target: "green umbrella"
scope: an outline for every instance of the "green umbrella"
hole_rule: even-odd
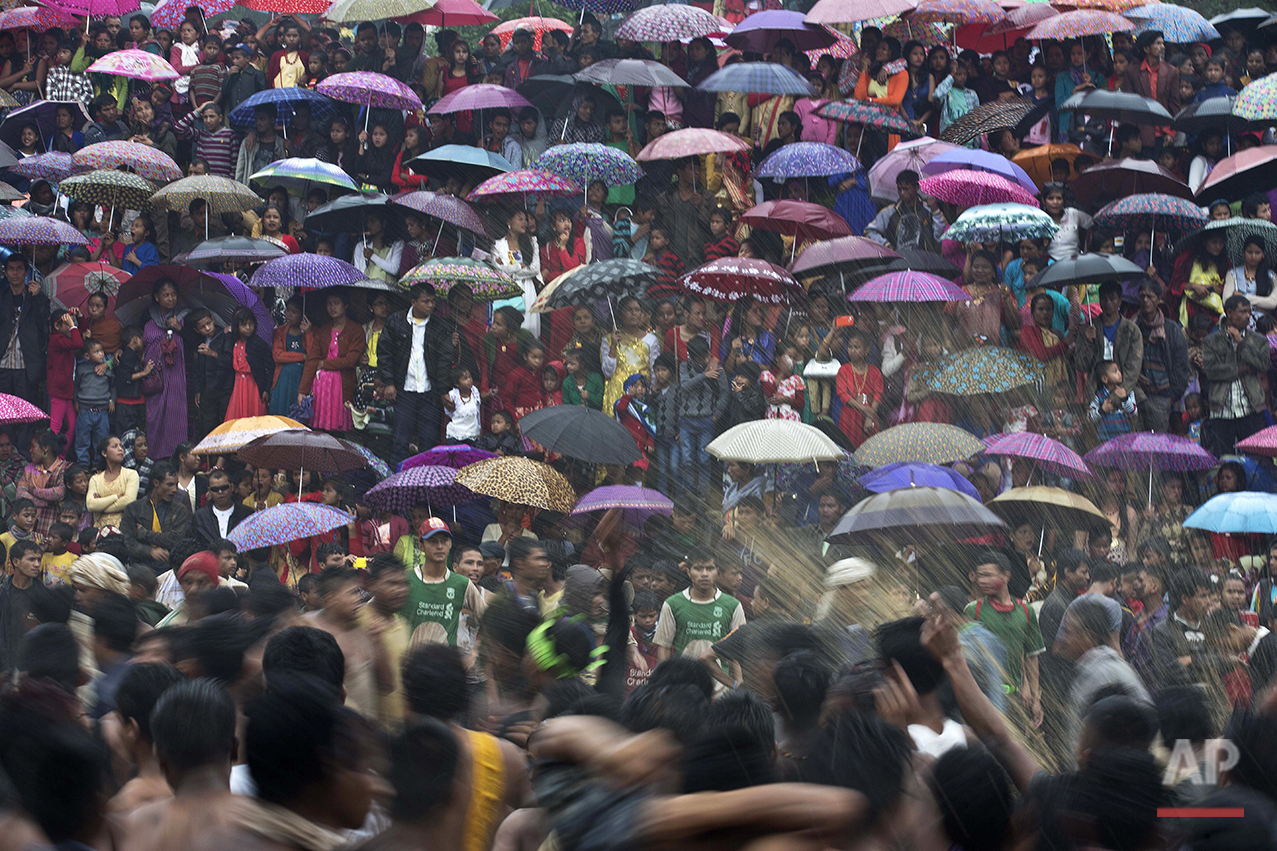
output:
[[[135,174],[111,169],[102,169],[66,178],[59,185],[60,194],[89,205],[137,210],[145,210],[155,192],[155,186],[149,181]]]

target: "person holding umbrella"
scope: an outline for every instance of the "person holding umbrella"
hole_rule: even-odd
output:
[[[1233,452],[1235,444],[1265,427],[1266,396],[1260,377],[1266,374],[1270,363],[1267,338],[1250,328],[1251,306],[1245,295],[1235,294],[1224,303],[1224,318],[1218,331],[1209,335],[1203,343],[1203,370],[1209,381],[1210,416],[1203,428],[1203,444],[1218,456]]]

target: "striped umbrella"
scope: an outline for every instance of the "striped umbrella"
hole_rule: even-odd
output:
[[[61,9],[41,7],[27,7],[23,6],[0,12],[0,30],[29,29],[43,31],[56,27],[76,27],[78,22],[70,15]]]
[[[804,142],[800,141],[782,146],[763,160],[759,165],[756,173],[758,177],[776,178],[823,177],[845,173],[854,173],[862,167],[851,153],[835,146],[818,142]]]
[[[217,426],[191,450],[197,454],[221,454],[235,451],[256,438],[288,429],[306,428],[303,424],[290,418],[272,415],[233,419]]]
[[[1040,466],[1046,471],[1072,478],[1093,478],[1094,474],[1081,456],[1067,446],[1047,436],[1028,431],[1014,433],[994,434],[983,439],[987,447],[986,454],[997,456],[1022,458],[1033,462],[1035,466]]]
[[[806,79],[791,67],[769,62],[743,62],[728,65],[713,73],[696,87],[699,91],[714,92],[722,91],[755,94],[793,95],[800,97],[810,96],[811,88]]]
[[[538,16],[530,16],[510,20],[498,25],[489,32],[500,39],[503,51],[508,46],[515,31],[522,29],[532,31],[534,38],[533,47],[535,51],[541,51],[544,32],[551,30],[559,30],[571,34],[574,28],[572,24],[553,18]]]
[[[185,214],[192,202],[198,199],[206,202],[210,213],[215,215],[244,212],[261,205],[261,198],[243,184],[225,177],[214,175],[196,175],[175,181],[159,190],[152,198],[152,204],[158,208]]]
[[[1060,228],[1051,217],[1040,209],[1020,204],[1003,204],[978,205],[965,211],[953,222],[944,238],[964,243],[1004,241],[1014,242],[1027,238],[1052,238]]]
[[[919,189],[922,193],[961,207],[966,207],[994,203],[1014,203],[1037,207],[1039,203],[1036,197],[1021,186],[1000,175],[988,172],[967,170],[953,170],[925,178],[920,182]]]
[[[59,185],[59,191],[70,198],[90,205],[135,210],[146,210],[155,191],[155,186],[140,176],[112,169],[102,169],[66,178]]]
[[[829,102],[817,109],[817,115],[828,119],[845,123],[854,123],[910,138],[915,138],[924,134],[899,113],[868,101],[859,101],[853,100]]]
[[[1220,32],[1198,12],[1190,8],[1169,3],[1158,2],[1129,9],[1124,12],[1124,16],[1135,21],[1137,34],[1150,29],[1161,31],[1167,42],[1178,43],[1208,42],[1221,37]]]
[[[1005,16],[1003,9],[996,3],[991,0],[920,0],[915,10],[907,15],[908,22],[966,24],[992,24],[1002,20]]]
[[[183,173],[171,157],[156,148],[129,141],[117,140],[95,143],[82,148],[73,154],[73,162],[80,170],[115,169],[126,165],[143,178],[159,183],[165,183],[182,178]]]
[[[433,217],[483,236],[487,236],[482,219],[472,208],[463,201],[452,196],[422,190],[399,193],[391,198],[391,204]]]
[[[408,289],[419,283],[431,283],[439,296],[445,298],[452,287],[459,285],[467,286],[477,301],[492,301],[519,295],[522,291],[520,284],[511,276],[481,261],[462,257],[433,258],[415,267],[400,277],[398,284],[401,289]]]
[[[859,302],[945,302],[970,300],[969,294],[948,280],[928,273],[907,270],[885,274],[871,279],[848,296],[848,301]]]
[[[686,128],[663,134],[647,144],[635,158],[640,161],[679,159],[690,156],[700,156],[717,153],[728,153],[740,151],[749,151],[752,147],[749,142],[737,136],[719,131],[701,128]],[[675,6],[666,8],[696,8]]]
[[[696,6],[686,5],[662,4],[639,9],[626,17],[615,32],[615,38],[643,42],[687,41],[697,37],[729,33],[733,27],[730,23]]]
[[[782,419],[764,419],[749,421],[729,428],[707,445],[706,450],[710,455],[721,460],[734,460],[757,464],[775,464],[807,462],[815,463],[820,460],[840,460],[844,455],[844,450],[820,429],[804,423]]]
[[[283,186],[292,194],[304,196],[314,184],[320,184],[336,186],[354,192],[359,192],[358,187],[345,171],[338,166],[313,158],[290,157],[273,163],[251,175],[249,181],[272,187]]]
[[[1126,18],[1113,12],[1096,9],[1085,9],[1065,13],[1045,19],[1034,26],[1026,38],[1032,40],[1063,39],[1120,32],[1128,32],[1134,29],[1134,24]]]
[[[284,544],[320,535],[349,525],[355,518],[340,509],[320,503],[308,502],[297,502],[280,504],[252,514],[237,525],[227,536],[241,552]]]

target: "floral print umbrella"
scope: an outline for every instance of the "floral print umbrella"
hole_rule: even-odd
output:
[[[90,205],[135,210],[146,210],[155,191],[155,186],[140,176],[112,169],[103,169],[66,178],[59,184],[59,191],[70,198]]]
[[[615,33],[615,38],[643,42],[666,42],[671,40],[688,41],[697,37],[729,33],[733,28],[729,22],[695,6],[669,4],[665,5],[653,5],[633,12],[620,24]]]
[[[50,152],[23,158],[10,167],[13,172],[32,180],[41,179],[58,183],[70,176],[84,170],[75,164],[72,155],[59,152]]]
[[[172,65],[160,57],[144,50],[134,49],[127,49],[111,52],[93,62],[87,69],[87,73],[99,73],[119,76],[151,82],[173,81],[182,77]]]
[[[1015,241],[1026,238],[1052,238],[1060,228],[1049,215],[1037,208],[1021,204],[1000,203],[973,207],[963,212],[948,229],[944,238],[967,244],[972,242]]]
[[[56,27],[75,27],[77,23],[74,18],[61,9],[42,7],[29,7],[23,6],[0,12],[0,30],[29,29],[43,31]]]
[[[961,207],[967,207],[993,203],[1016,203],[1034,207],[1040,206],[1037,198],[1019,185],[1000,175],[989,172],[966,170],[953,170],[922,179],[919,188],[922,193]]]
[[[548,198],[571,197],[583,194],[584,189],[565,177],[546,171],[527,169],[522,169],[497,175],[486,180],[480,184],[466,197],[466,201],[496,201],[513,199],[535,195]]]
[[[1209,42],[1221,37],[1219,31],[1198,12],[1193,9],[1169,3],[1156,2],[1125,10],[1124,16],[1135,21],[1135,34],[1151,29],[1161,31],[1166,42],[1186,44],[1197,42]]]
[[[165,183],[182,178],[183,173],[172,158],[156,148],[129,141],[116,140],[88,145],[73,154],[73,163],[81,170],[115,169],[126,165],[143,178],[158,183]]]
[[[17,424],[32,423],[49,419],[49,414],[21,397],[0,393],[0,424]]]
[[[686,128],[663,134],[647,144],[639,153],[636,159],[641,161],[680,159],[684,157],[752,150],[749,142],[737,136],[719,131],[700,128]],[[667,7],[671,8],[696,8],[694,7]]]
[[[488,236],[482,219],[470,206],[455,197],[422,190],[399,193],[391,198],[392,204],[432,217],[484,236]]]
[[[190,0],[166,0],[153,10],[150,16],[152,27],[169,29],[176,35],[181,24],[185,18],[185,10],[194,4]],[[199,7],[203,16],[209,18],[222,14],[230,10],[235,4],[237,0],[200,0]]]
[[[537,297],[531,308],[532,313],[543,313],[563,307],[592,304],[599,301],[618,299],[626,295],[645,296],[647,287],[657,283],[661,274],[660,270],[643,262],[629,258],[614,258],[577,267],[556,277]]]
[[[919,377],[925,386],[938,393],[966,396],[1009,392],[1022,387],[1040,386],[1043,379],[1043,370],[1040,362],[1027,353],[995,346],[978,346],[942,357],[934,366],[923,371]]]
[[[1207,215],[1196,205],[1182,198],[1160,193],[1141,193],[1112,202],[1097,212],[1094,218],[1096,225],[1107,230],[1165,232],[1174,237],[1205,226],[1208,221]]]
[[[608,187],[632,185],[643,175],[641,167],[625,153],[617,149],[595,143],[571,143],[551,147],[536,158],[532,164],[533,168],[552,172],[568,178],[581,186],[586,187],[595,180],[602,180]]]
[[[1082,9],[1047,18],[1034,26],[1027,36],[1028,40],[1069,39],[1092,35],[1102,35],[1118,32],[1129,32],[1136,27],[1130,20],[1113,12],[1096,9]]]
[[[1268,121],[1277,119],[1277,75],[1268,75],[1252,81],[1238,93],[1233,110],[1234,114],[1249,120]]]
[[[418,110],[423,107],[420,99],[413,90],[400,81],[382,74],[364,71],[355,71],[330,75],[317,85],[315,91],[338,101],[364,106],[397,110]]]
[[[750,295],[767,304],[791,304],[805,295],[801,285],[786,269],[761,259],[734,257],[724,257],[705,264],[681,277],[680,284],[687,292],[718,302],[733,302],[746,295]]]
[[[935,23],[972,24],[978,23],[992,24],[1002,20],[1005,16],[1003,9],[991,0],[921,0],[914,11],[907,15],[909,22]]]
[[[472,501],[477,498],[473,492],[455,481],[460,470],[445,466],[415,466],[394,474],[365,492],[363,502],[376,511],[388,511],[406,514],[417,504],[426,503],[431,506],[450,506]]]
[[[351,515],[334,507],[315,502],[296,502],[277,505],[255,513],[241,522],[229,533],[228,538],[242,551],[266,548],[323,534],[348,525],[353,519]]]
[[[854,173],[862,167],[851,153],[832,145],[816,142],[804,142],[800,141],[782,146],[763,160],[759,165],[756,173],[758,177],[772,178],[823,177],[845,173]]]
[[[69,224],[60,220],[42,216],[14,217],[0,220],[0,245],[9,246],[44,245],[86,245],[89,241]]]
[[[817,109],[817,115],[828,119],[845,123],[854,123],[910,138],[916,138],[924,134],[897,111],[869,102],[852,100],[829,102]]]
[[[513,277],[483,262],[463,257],[447,257],[432,259],[415,267],[399,278],[399,288],[406,290],[419,283],[428,283],[434,286],[438,296],[445,298],[454,285],[464,285],[470,288],[475,299],[479,301],[493,301],[518,295],[522,292],[521,286]]]

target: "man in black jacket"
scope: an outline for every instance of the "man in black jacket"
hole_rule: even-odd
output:
[[[1160,308],[1163,287],[1157,282],[1150,279],[1141,284],[1139,291],[1139,309],[1136,322],[1144,340],[1141,371],[1135,391],[1138,409],[1146,430],[1168,433],[1171,404],[1183,396],[1189,380],[1189,367],[1186,337],[1180,325],[1164,316]]]
[[[472,376],[478,376],[477,367],[464,335],[460,334],[455,323],[433,315],[436,299],[434,286],[418,283],[410,289],[411,307],[406,313],[395,313],[388,318],[378,341],[377,352],[378,376],[383,383],[385,399],[395,405],[392,455],[396,462],[408,457],[414,444],[418,452],[429,449],[438,443],[442,418],[441,398],[453,387],[454,371],[463,368],[469,370]]]
[[[253,514],[253,509],[245,505],[237,499],[234,485],[225,470],[215,469],[209,474],[207,491],[209,496],[209,503],[195,511],[191,523],[191,534],[203,548],[210,549],[215,542],[228,537],[229,533],[241,522]]]
[[[28,279],[28,262],[19,254],[13,254],[6,258],[4,267],[7,286],[0,288],[0,392],[39,402],[36,393],[45,378],[49,335],[50,302],[36,281]],[[31,426],[21,426],[18,444],[25,447],[29,441]]]
[[[121,536],[127,544],[129,560],[136,564],[146,564],[158,572],[167,569],[170,551],[190,533],[192,515],[185,492],[177,499],[177,475],[168,461],[158,461],[153,467],[151,473],[151,491],[147,498],[136,500],[124,508],[119,525]]]

